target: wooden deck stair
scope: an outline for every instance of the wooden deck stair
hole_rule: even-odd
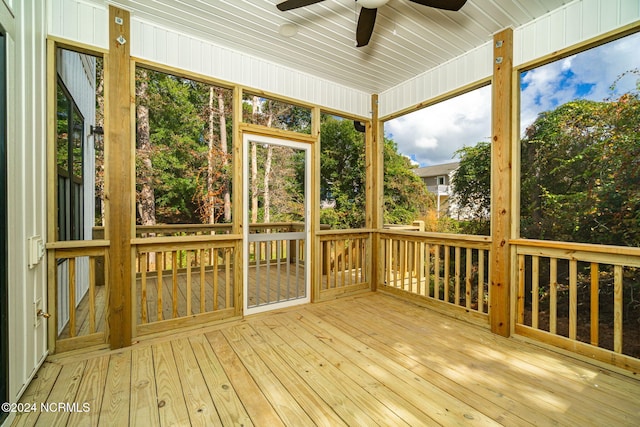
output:
[[[21,414],[13,424],[19,426],[97,425],[138,426],[183,425],[329,426],[412,425],[640,425],[640,380],[515,339],[506,338],[378,292],[355,297],[315,304],[249,317],[244,320],[141,342],[132,347],[112,352],[68,355],[48,359],[22,398],[23,403],[38,403],[38,411]],[[89,412],[42,412],[39,402],[89,403]]]

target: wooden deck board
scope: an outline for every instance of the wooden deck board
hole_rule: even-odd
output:
[[[131,387],[129,425],[134,426],[141,425],[145,425],[149,427],[155,427],[160,425],[159,416],[156,380],[153,365],[152,347],[148,346],[132,350]]]
[[[90,412],[34,412],[17,416],[14,426],[96,425],[96,420],[105,425],[313,425],[509,425],[640,425],[640,380],[515,339],[508,339],[491,334],[488,330],[467,324],[387,295],[376,293],[315,304],[299,306],[197,331],[142,341],[132,348],[90,355],[85,358],[57,356],[46,362],[21,399],[26,403],[89,403]]]

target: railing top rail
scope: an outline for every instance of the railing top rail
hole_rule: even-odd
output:
[[[462,234],[443,233],[433,232],[406,231],[400,230],[381,230],[380,233],[381,237],[390,237],[401,236],[409,238],[415,238],[439,241],[445,241],[458,242],[462,243],[467,242],[480,243],[489,245],[491,242],[491,236],[485,236]]]
[[[53,249],[57,250],[64,249],[92,248],[106,248],[110,246],[110,240],[97,239],[95,240],[80,240],[60,241],[50,242],[46,243],[46,249]]]
[[[255,227],[256,228],[273,228],[277,227],[298,226],[304,226],[304,222],[271,222],[269,223],[250,223],[249,226],[251,228]]]
[[[537,248],[557,249],[567,251],[568,253],[581,251],[611,255],[616,255],[640,257],[640,248],[636,247],[591,244],[585,243],[577,243],[527,239],[523,239],[511,239],[509,244],[526,247]]]
[[[216,242],[233,242],[242,240],[243,236],[239,234],[226,234],[224,235],[209,235],[187,236],[171,236],[163,237],[137,238],[131,239],[131,245],[152,245],[175,244],[201,243]]]
[[[371,233],[375,231],[374,229],[361,228],[359,229],[346,229],[332,230],[321,230],[316,233],[316,235],[321,236],[340,235],[344,235],[361,234],[362,235]]]

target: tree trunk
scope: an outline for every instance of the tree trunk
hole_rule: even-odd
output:
[[[215,206],[214,183],[214,175],[215,169],[214,160],[214,130],[213,132],[214,124],[214,86],[209,86],[209,104],[208,117],[209,125],[207,167],[207,200],[206,204],[208,223],[213,225],[215,222]]]
[[[223,155],[224,187],[223,193],[224,205],[224,221],[228,223],[231,222],[231,209],[230,192],[228,175],[227,175],[229,159],[228,148],[228,142],[226,126],[225,106],[224,97],[225,90],[219,88],[217,93],[218,97],[218,105],[220,120],[220,138],[221,150]]]
[[[151,159],[150,125],[149,122],[149,110],[146,104],[148,99],[147,89],[148,87],[148,75],[145,70],[141,70],[139,74],[138,84],[136,90],[136,96],[138,100],[136,112],[137,116],[137,153],[138,157],[141,161],[142,165],[137,172],[138,182],[140,185],[140,191],[138,195],[138,210],[142,225],[156,225],[155,200],[153,182],[153,167]]]
[[[267,157],[265,162],[264,179],[264,223],[270,223],[270,209],[271,205],[270,194],[270,182],[271,168],[273,152],[273,148],[270,144],[267,149]],[[269,113],[268,119],[267,126],[271,127],[273,119],[272,113]]]
[[[269,145],[267,151],[267,156],[265,164],[264,181],[264,222],[269,224],[270,220],[270,207],[271,203],[269,185],[270,187],[270,179],[272,159],[273,153],[273,149],[271,145]]]
[[[100,201],[100,216],[99,225],[105,226],[105,210],[104,187],[104,134],[94,134],[94,142],[96,153],[95,166],[96,170],[95,185],[95,195]],[[96,91],[96,101],[97,105],[96,114],[96,127],[104,129],[104,66],[102,60],[96,60],[96,76],[97,80]]]
[[[257,223],[258,219],[258,177],[257,154],[257,150],[255,142],[251,142],[251,161],[250,159],[251,167],[251,223]],[[252,112],[255,122],[258,112],[258,104],[259,100],[257,96],[254,96],[252,106],[253,107]]]

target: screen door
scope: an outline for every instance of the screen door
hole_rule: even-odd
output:
[[[309,238],[309,206],[307,202],[310,178],[310,144],[251,134],[245,134],[243,140],[245,157],[244,168],[244,210],[245,214],[244,241],[244,313],[249,314],[310,302]]]

